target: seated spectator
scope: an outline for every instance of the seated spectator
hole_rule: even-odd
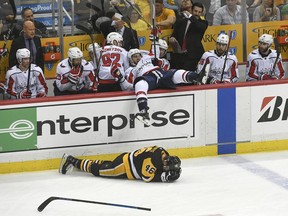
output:
[[[32,63],[37,65],[38,66],[44,71],[44,65],[43,52],[40,37],[36,36],[35,33],[35,29],[34,22],[33,22],[29,20],[25,20],[23,24],[23,33],[20,37],[16,38],[12,41],[9,57],[9,67],[13,66],[17,63],[16,58],[16,53],[19,48],[25,48],[29,49],[30,53],[31,53]]]
[[[46,26],[42,23],[34,19],[34,15],[33,12],[31,8],[26,7],[24,8],[23,8],[21,12],[21,16],[23,20],[22,22],[18,22],[20,23],[16,26],[15,37],[20,37],[23,32],[23,23],[24,22],[27,21],[30,21],[34,23],[35,29],[35,35],[36,35],[41,38],[43,37],[47,37],[47,30]]]
[[[206,10],[206,19],[208,22],[208,23],[210,27],[213,23],[213,17],[216,11],[222,6],[221,4],[221,0],[211,0],[210,2],[210,6],[206,8],[207,12]]]
[[[177,11],[178,9],[178,3],[177,5],[178,1],[179,0],[163,0],[164,7],[172,10]]]
[[[128,9],[128,18],[130,21],[131,26],[134,30],[139,31],[143,31],[148,29],[148,26],[146,22],[140,19],[140,15],[137,13],[140,12],[141,14],[141,11],[138,5],[134,4],[132,8],[131,5]],[[135,7],[136,9],[136,10],[134,9]]]
[[[17,49],[16,56],[17,61],[16,65],[9,69],[6,74],[6,88],[7,94],[9,99],[21,99],[28,98],[45,97],[48,92],[48,88],[46,84],[44,75],[42,69],[36,65],[31,62],[30,52],[27,48]]]
[[[246,81],[269,80],[275,80],[284,78],[284,71],[283,67],[281,53],[278,59],[276,50],[272,49],[271,48],[271,47],[273,43],[273,39],[272,35],[266,34],[264,34],[259,37],[258,44],[258,49],[253,50],[248,56],[247,58],[246,73]]]
[[[94,69],[92,64],[83,59],[83,54],[81,50],[77,47],[72,47],[74,48],[69,48],[68,53],[68,58],[64,59],[57,65],[56,72],[56,79],[53,84],[54,88],[54,96],[76,94],[91,93],[96,92],[95,81],[96,81],[95,76],[93,71]]]
[[[288,1],[286,0],[286,4],[282,6],[281,11],[281,20],[288,20]]]
[[[225,5],[217,10],[215,13],[213,17],[213,26],[224,25],[242,24],[242,9],[240,5],[237,5],[238,0],[226,0],[226,5]],[[246,21],[248,24],[249,20],[249,16],[247,10],[246,11]]]
[[[172,29],[172,27],[176,20],[176,16],[174,11],[170,9],[164,7],[163,0],[156,0],[155,3],[155,8],[156,18],[155,16],[156,25],[161,29]],[[150,11],[149,15],[146,15],[146,20],[150,20],[150,16],[151,12]]]
[[[229,52],[228,47],[229,39],[228,35],[224,34],[220,34],[216,40],[216,46],[215,50],[210,50],[205,52],[201,58],[197,68],[197,72],[200,73],[204,70],[207,74],[206,84],[210,84],[231,83],[238,82],[239,78],[238,69],[238,62],[237,57]]]
[[[134,0],[134,4],[137,4],[142,12],[143,13],[142,16],[145,17],[146,20],[148,21],[152,20],[150,18],[150,0]],[[147,18],[149,19],[146,19]]]
[[[274,0],[262,0],[262,4],[256,8],[253,14],[253,22],[258,22],[273,21],[280,20],[280,12],[279,8],[274,5]]]
[[[13,31],[15,24],[15,18],[16,14],[14,15],[13,13],[12,6],[11,6],[9,1],[7,0],[1,0],[0,3],[0,40],[4,40],[4,36],[7,39],[11,39],[13,35]],[[9,31],[9,36],[8,34]]]

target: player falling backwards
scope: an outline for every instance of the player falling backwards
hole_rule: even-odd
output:
[[[123,179],[127,179],[131,180],[136,179],[142,180],[145,182],[172,182],[176,180],[180,177],[181,173],[181,163],[180,159],[176,156],[170,156],[168,152],[164,148],[156,146],[152,146],[150,147],[146,147],[130,152],[123,153],[118,156],[112,161],[78,159],[70,155],[64,154],[59,168],[59,173],[65,174],[70,171],[75,167],[85,172],[93,174],[95,176]]]
[[[134,86],[139,113],[136,114],[136,118],[140,121],[144,123],[145,125],[150,126],[150,119],[148,111],[148,91],[159,88],[170,89],[175,89],[177,84],[184,83],[201,84],[203,77],[206,74],[203,72],[197,73],[193,71],[189,71],[178,69],[163,70],[163,67],[158,66],[160,65],[158,59],[162,62],[161,58],[163,54],[163,49],[160,40],[156,43],[156,55],[152,53],[148,55],[142,55],[140,51],[130,55],[130,66],[132,61],[136,66],[130,70],[128,75],[126,71],[126,77],[129,77],[130,87],[128,82],[123,78],[124,74],[119,70],[118,71],[117,67],[110,71],[112,75],[120,80],[120,84],[122,89],[131,90]],[[133,58],[136,54],[141,56],[141,58]],[[157,60],[155,62],[155,55]]]

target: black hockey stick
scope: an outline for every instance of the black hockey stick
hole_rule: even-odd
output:
[[[222,83],[225,69],[226,65],[226,63],[230,47],[230,43],[232,36],[232,31],[230,31],[229,34],[229,39],[227,47],[226,55],[224,61],[223,69],[222,70],[220,82]]]
[[[151,208],[148,208],[135,206],[120,204],[111,203],[103,202],[93,201],[87,200],[75,199],[71,198],[59,197],[52,196],[45,200],[37,209],[40,212],[42,212],[47,205],[51,202],[55,200],[61,200],[68,201],[81,202],[95,204],[106,205],[118,207],[129,208],[140,210],[151,211]]]
[[[76,25],[76,29],[77,28],[83,31],[89,35],[92,45],[93,49],[93,60],[94,64],[99,65],[99,61],[96,57],[96,49],[94,43],[94,39],[92,34],[93,32],[93,27],[90,23],[86,22],[81,22]]]
[[[277,53],[275,61],[273,65],[272,71],[271,72],[271,76],[275,76],[275,69],[281,53],[280,52],[279,44],[277,38],[274,38],[274,42],[276,53]]]

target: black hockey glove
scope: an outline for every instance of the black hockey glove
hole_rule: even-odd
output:
[[[161,174],[161,178],[162,182],[172,182],[176,180],[180,177],[182,170],[181,168],[180,168],[176,170],[172,170],[164,172]]]
[[[157,58],[153,58],[152,60],[152,64],[155,66],[159,66],[159,62]]]

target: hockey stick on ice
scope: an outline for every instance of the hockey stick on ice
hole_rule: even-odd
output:
[[[61,200],[68,201],[81,202],[95,204],[106,205],[118,207],[129,208],[140,210],[151,211],[151,208],[140,207],[136,206],[127,205],[111,203],[102,202],[86,200],[76,199],[71,198],[59,197],[52,196],[45,200],[37,209],[40,212],[42,212],[49,203],[55,200]]]
[[[232,31],[230,31],[229,34],[229,39],[227,47],[226,55],[224,61],[223,70],[222,68],[221,78],[220,82],[224,81],[223,80],[224,73],[227,59],[230,47],[230,43],[232,36]]]
[[[272,68],[271,75],[271,76],[275,76],[275,69],[281,53],[280,52],[279,44],[277,38],[274,38],[274,42],[276,53],[277,53],[275,61]]]

